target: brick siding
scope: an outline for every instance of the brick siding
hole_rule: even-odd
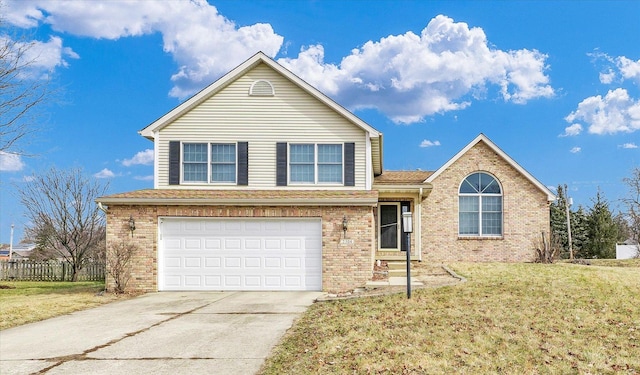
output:
[[[534,260],[534,244],[543,231],[548,234],[550,226],[549,207],[547,196],[483,142],[479,142],[437,177],[433,182],[433,190],[423,203],[422,234],[422,242],[423,260],[438,262],[462,261],[484,262],[493,261],[516,262]],[[503,236],[499,238],[466,238],[458,236],[458,190],[462,181],[472,172],[487,172],[498,179],[503,189]]]
[[[285,218],[289,217],[322,218],[322,276],[323,292],[340,292],[349,290],[362,285],[372,277],[375,223],[373,217],[373,208],[364,206],[269,207],[199,206],[129,205],[113,205],[109,206],[107,217],[107,247],[122,240],[133,240],[141,250],[132,260],[131,277],[126,290],[145,291],[158,291],[158,250],[157,245],[158,231],[158,217],[203,217],[222,218],[226,217],[267,218]],[[347,216],[348,222],[347,238],[354,241],[353,245],[346,245],[339,243],[343,237],[342,224],[343,216]],[[128,224],[130,215],[135,219],[136,228],[132,237]],[[113,289],[113,278],[107,277],[107,289]]]

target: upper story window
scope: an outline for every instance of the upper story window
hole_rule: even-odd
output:
[[[498,181],[492,176],[486,173],[478,172],[467,176],[460,186],[459,191],[459,235],[464,236],[502,236],[503,201],[502,191]]]
[[[290,183],[311,184],[343,184],[343,144],[289,144],[289,179]]]
[[[237,162],[236,155],[236,144],[206,143],[183,143],[182,174],[183,182],[189,182],[236,183]]]

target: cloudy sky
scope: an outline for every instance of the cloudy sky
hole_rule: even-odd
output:
[[[53,165],[59,168],[82,167],[87,174],[109,182],[112,193],[152,187],[153,143],[137,135],[138,131],[257,52],[261,50],[385,134],[384,164],[387,170],[436,170],[482,131],[545,185],[567,184],[576,204],[588,206],[599,188],[615,209],[626,190],[621,181],[640,161],[640,1],[339,1],[335,0],[265,1],[116,1],[0,0],[1,38],[22,37],[22,41],[33,43],[28,56],[34,61],[24,79],[35,80],[49,79],[57,90],[55,100],[43,107],[39,132],[18,145],[29,157],[0,152],[0,242],[8,242],[11,222],[16,224],[16,243],[26,223],[13,191]]]

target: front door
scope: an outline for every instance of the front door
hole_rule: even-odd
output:
[[[380,250],[399,250],[399,244],[400,240],[399,236],[400,230],[399,226],[400,218],[399,203],[380,203],[379,208],[379,244]]]
[[[406,241],[408,234],[403,232],[401,218],[402,212],[407,212],[410,208],[409,202],[380,202],[379,205],[378,217],[379,225],[379,250],[384,251],[406,251]]]

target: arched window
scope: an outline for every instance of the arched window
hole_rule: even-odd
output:
[[[464,236],[502,236],[502,209],[502,191],[499,182],[492,176],[486,173],[477,172],[467,176],[460,186],[459,191],[459,235]]]

